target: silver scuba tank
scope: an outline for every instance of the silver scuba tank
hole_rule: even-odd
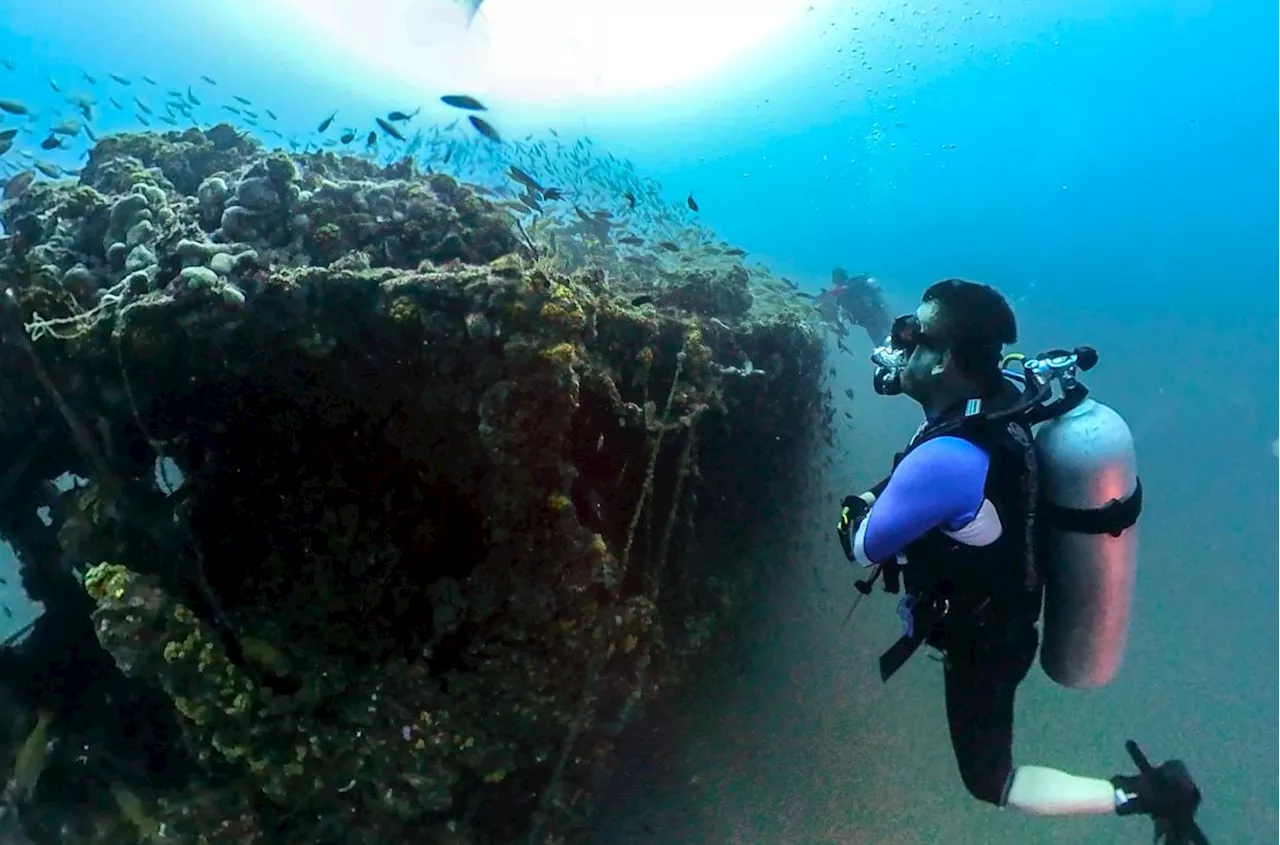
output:
[[[1136,570],[1138,539],[1136,520],[1141,498],[1132,433],[1122,417],[1109,407],[1086,397],[1078,406],[1039,425],[1033,436],[1046,494],[1048,532],[1042,563],[1045,584],[1041,665],[1052,680],[1069,688],[1095,688],[1105,685],[1117,674],[1125,649]]]

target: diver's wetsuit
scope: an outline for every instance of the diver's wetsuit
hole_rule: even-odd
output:
[[[933,594],[940,579],[946,592],[954,588],[953,608],[965,605],[954,598],[963,592],[990,599],[980,613],[953,612],[946,636],[928,641],[946,650],[945,701],[952,744],[964,785],[975,798],[1002,806],[1013,771],[1011,752],[1015,689],[1030,670],[1038,644],[1039,588],[1023,583],[1030,533],[1024,531],[1026,475],[1036,471],[1024,461],[1012,460],[1008,448],[986,449],[964,436],[943,435],[921,441],[905,453],[857,530],[853,542],[854,560],[865,566],[888,561],[905,552],[904,574],[909,594]],[[922,566],[936,573],[927,584],[917,578],[917,589],[912,589],[912,577]],[[994,433],[996,443],[1009,436],[1002,428]],[[1025,457],[1025,441],[1017,451]]]

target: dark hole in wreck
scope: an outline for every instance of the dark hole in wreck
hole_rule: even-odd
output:
[[[415,363],[373,360],[352,349],[337,350],[320,362],[298,354],[274,353],[268,365],[170,404],[165,413],[213,421],[216,425],[182,424],[179,428],[199,433],[183,445],[200,493],[190,521],[206,556],[210,583],[231,611],[258,612],[291,625],[279,633],[304,652],[374,663],[398,654],[419,654],[431,644],[431,668],[439,677],[463,668],[466,630],[433,644],[433,585],[445,576],[463,581],[488,550],[483,515],[475,507],[475,481],[484,470],[484,459],[467,416],[442,407],[410,407],[404,384],[430,384],[427,373],[412,372]],[[393,440],[415,439],[411,455]]]

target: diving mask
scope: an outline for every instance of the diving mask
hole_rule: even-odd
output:
[[[881,345],[875,348],[870,360],[877,366],[873,378],[873,388],[878,395],[896,395],[902,393],[901,374],[911,356],[922,341],[924,335],[918,318],[913,314],[899,316],[894,320],[889,334]]]

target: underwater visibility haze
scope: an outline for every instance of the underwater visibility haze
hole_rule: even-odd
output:
[[[363,0],[0,2],[0,843],[729,843],[1141,842],[1264,843],[1280,829],[1277,648],[1278,102],[1275,4],[1202,0],[854,0]],[[1090,397],[1025,442],[1036,385],[1079,400],[1077,377]],[[1053,449],[1084,449],[1090,503],[1071,502]],[[968,576],[1001,560],[1027,561],[1025,596]],[[1034,605],[1033,618],[987,652],[990,612]],[[893,511],[938,511],[918,531],[885,541]],[[891,674],[880,657],[893,642],[924,652]],[[906,578],[900,597],[858,580]],[[1139,772],[1129,739],[1159,768]]]

